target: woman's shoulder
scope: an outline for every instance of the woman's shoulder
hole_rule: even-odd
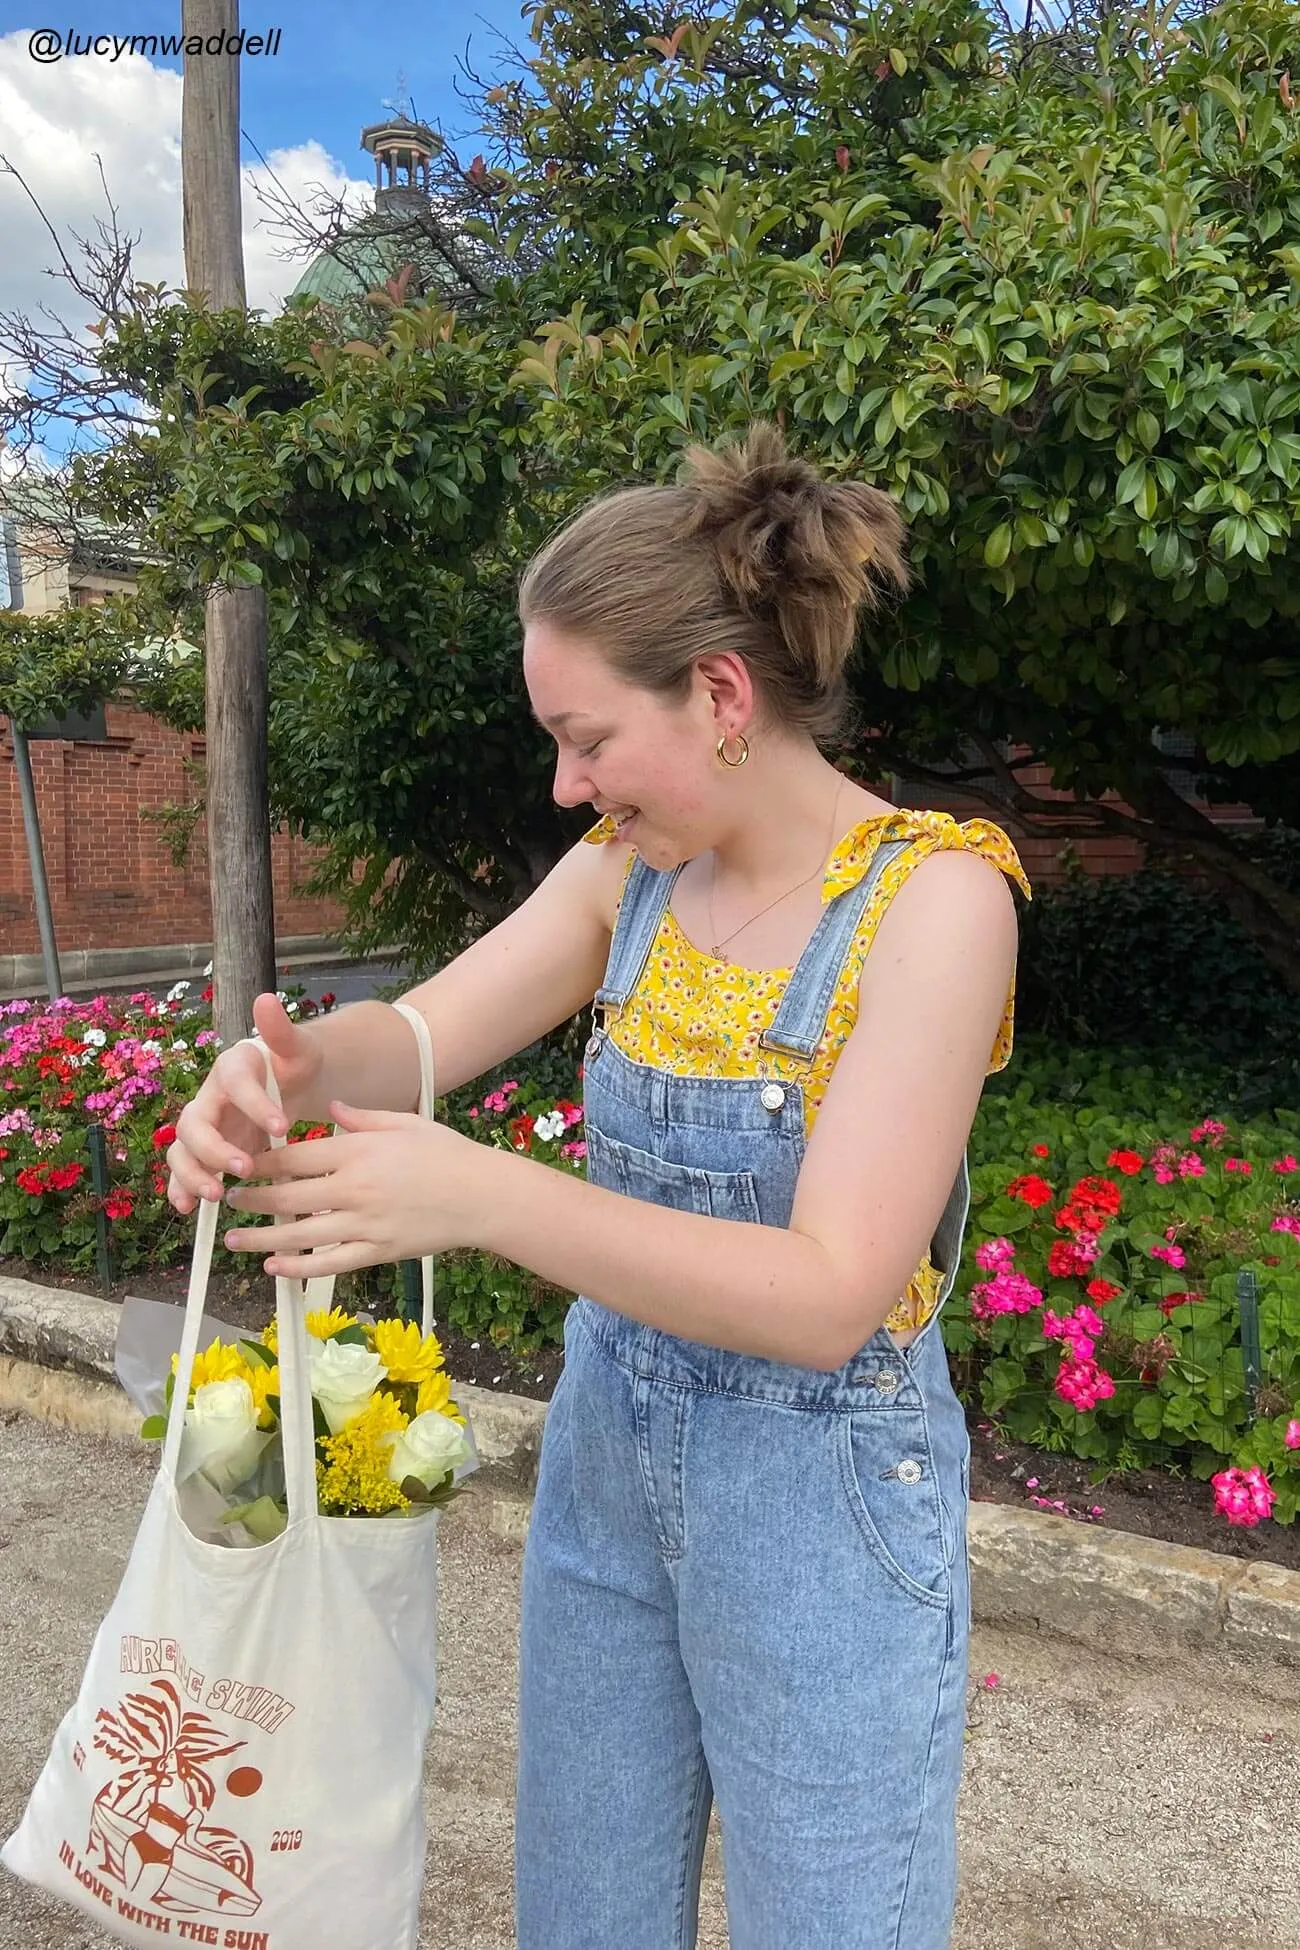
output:
[[[1028,900],[1033,898],[1031,886],[1013,843],[1002,828],[981,816],[960,821],[947,812],[917,808],[898,808],[863,819],[845,835],[830,862],[822,897],[826,900],[858,883],[870,869],[882,844],[904,842],[882,875],[898,885],[925,858],[938,851],[964,851],[984,858],[1011,878]]]

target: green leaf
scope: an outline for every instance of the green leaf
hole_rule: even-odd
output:
[[[1010,553],[1013,533],[1012,524],[1008,522],[1002,522],[993,529],[986,540],[984,550],[984,560],[986,565],[992,568],[1000,568],[1007,560]]]
[[[141,1424],[140,1435],[144,1440],[160,1440],[166,1435],[167,1419],[164,1415],[155,1415],[145,1419]]]

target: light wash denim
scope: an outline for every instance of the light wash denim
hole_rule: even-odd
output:
[[[966,1530],[970,1445],[935,1315],[906,1349],[882,1327],[841,1370],[826,1372],[723,1350],[652,1329],[579,1295],[565,1321],[565,1365],[549,1411],[524,1566],[516,1868],[517,1950],[689,1950],[696,1944],[699,1877],[711,1802],[718,1802],[732,1950],[945,1950],[957,1891],[955,1808],[962,1765],[970,1607]],[[585,1129],[591,1182],[674,1208],[772,1226],[787,1226],[804,1145],[804,1094],[797,1082],[684,1078],[629,1060],[599,1028],[586,1046]],[[903,841],[882,845],[869,876],[827,904],[764,1044],[810,1061],[873,881]],[[635,988],[676,877],[636,859],[626,886],[598,1005],[618,1009]],[[933,1243],[945,1300],[954,1281],[970,1199],[965,1159]]]

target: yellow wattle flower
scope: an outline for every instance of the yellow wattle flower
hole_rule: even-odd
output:
[[[365,1408],[336,1434],[322,1439],[319,1445],[327,1460],[317,1462],[318,1503],[323,1515],[381,1515],[388,1511],[409,1507],[409,1500],[388,1475],[391,1447],[384,1439],[386,1434],[404,1429],[409,1422],[394,1397],[379,1388]]]
[[[466,1426],[465,1418],[451,1397],[451,1381],[446,1372],[442,1371],[422,1382],[419,1387],[416,1404],[416,1413],[441,1412],[462,1426]]]
[[[436,1335],[422,1336],[419,1327],[413,1322],[388,1319],[378,1321],[371,1331],[372,1346],[383,1362],[390,1381],[423,1383],[433,1377],[443,1364],[443,1353]]]

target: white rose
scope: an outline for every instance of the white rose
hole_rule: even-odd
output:
[[[380,1356],[355,1343],[343,1343],[332,1338],[309,1351],[311,1391],[320,1406],[333,1435],[365,1408],[386,1371]]]
[[[407,1477],[414,1477],[428,1489],[473,1455],[463,1428],[437,1409],[415,1416],[404,1431],[391,1434],[392,1450],[389,1471],[390,1480],[400,1485]]]
[[[270,1435],[256,1428],[257,1413],[251,1389],[245,1379],[237,1377],[204,1384],[195,1391],[194,1402],[186,1412],[181,1462],[182,1476],[196,1469],[220,1492],[226,1495],[251,1475]]]

